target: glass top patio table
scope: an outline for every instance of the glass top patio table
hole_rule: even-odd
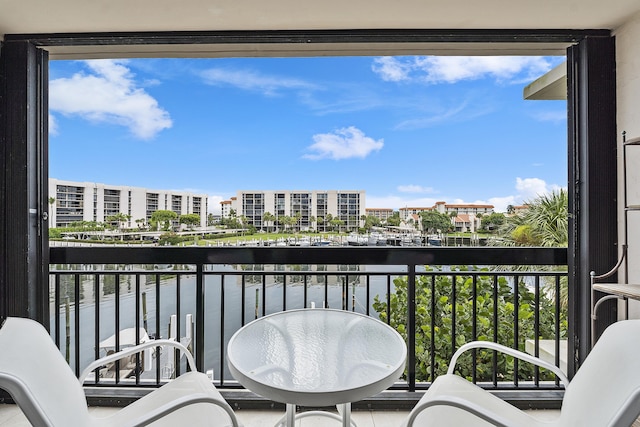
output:
[[[393,328],[378,320],[359,313],[330,309],[301,309],[282,312],[266,316],[249,323],[235,333],[229,341],[227,355],[229,368],[235,379],[248,389],[271,400],[288,404],[288,412],[291,405],[312,406],[327,406],[347,404],[369,397],[386,389],[398,379],[404,370],[407,350],[404,340]],[[346,409],[350,412],[350,405]]]

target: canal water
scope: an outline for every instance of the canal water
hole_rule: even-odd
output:
[[[297,283],[292,276],[287,277],[286,287],[276,281],[277,272],[267,274],[265,287],[260,283],[250,283],[251,276],[246,278],[243,297],[241,278],[236,275],[208,274],[204,276],[204,292],[205,370],[213,370],[215,380],[231,378],[224,360],[224,351],[231,336],[243,325],[260,316],[285,310],[309,307],[313,303],[316,307],[343,308],[365,313],[367,305],[371,315],[376,316],[373,304],[375,295],[385,300],[387,292],[387,276],[369,276],[369,300],[367,300],[364,271],[332,272],[327,272],[327,286],[308,279],[306,305],[304,298],[304,283],[301,274]],[[94,275],[83,275],[81,281],[81,295],[79,307],[79,324],[75,324],[75,304],[69,304],[68,312],[70,337],[69,360],[71,366],[75,367],[76,328],[79,328],[79,350],[80,372],[95,359],[95,343],[103,341],[116,333],[116,316],[119,312],[119,330],[136,327],[136,308],[135,275],[120,274],[119,297],[116,301],[114,289],[108,291],[104,285],[97,303],[93,294],[94,284]],[[161,275],[160,285],[156,285],[155,273],[148,275],[141,275],[140,290],[145,296],[147,334],[167,339],[170,316],[175,314],[179,316],[181,338],[187,334],[186,315],[191,313],[196,318],[196,276],[190,274],[177,276],[169,271]],[[67,355],[66,331],[67,306],[63,303],[60,308],[59,322],[60,347],[63,355]],[[142,296],[139,300],[140,326],[144,326]],[[361,270],[376,270],[378,266],[360,266]],[[55,311],[52,305],[52,331],[55,326]],[[96,341],[96,317],[99,321],[98,336]],[[344,277],[348,277],[349,284],[343,285]],[[241,311],[244,304],[244,319]],[[229,266],[227,271],[235,271]],[[319,272],[311,272],[314,277]],[[263,308],[263,291],[265,304]]]

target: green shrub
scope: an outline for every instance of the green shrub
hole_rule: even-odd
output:
[[[475,282],[476,291],[475,320],[476,333],[473,335],[474,321],[473,276],[463,274],[466,267],[460,267],[454,272],[435,275],[416,275],[416,380],[427,381],[446,372],[452,353],[464,343],[474,340],[494,341],[494,335],[497,331],[495,342],[524,351],[525,340],[535,338],[534,321],[536,309],[539,309],[539,339],[555,339],[555,305],[543,290],[538,297],[540,307],[536,307],[536,297],[521,280],[518,284],[518,296],[516,305],[513,289],[506,276],[497,276],[497,282],[486,268],[487,275],[478,276]],[[489,381],[493,379],[493,351],[479,350],[468,352],[458,360],[456,372],[470,379],[473,371],[473,359],[475,353],[476,377],[478,381]],[[390,297],[390,323],[406,340],[407,336],[407,276],[394,279],[395,289]],[[512,357],[498,356],[498,380],[513,380],[514,362]],[[535,369],[530,363],[518,362],[518,379],[531,379]],[[387,321],[387,303],[376,295],[373,306],[383,321]],[[518,321],[518,342],[514,347],[516,308]],[[562,314],[562,327],[566,329],[566,314]],[[435,364],[431,366],[432,339]],[[453,301],[453,278],[455,278],[455,301]],[[546,373],[542,378],[552,379],[553,375]],[[493,315],[497,309],[497,326]],[[435,293],[432,294],[432,280]],[[453,320],[455,311],[455,325]]]
[[[169,245],[176,245],[182,242],[189,241],[193,238],[185,236],[180,236],[172,232],[168,232],[170,233],[165,233],[161,235],[158,241],[158,245],[162,246]]]

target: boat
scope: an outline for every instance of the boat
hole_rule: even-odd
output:
[[[387,236],[386,243],[387,245],[392,246],[402,246],[403,241],[401,237],[397,236]]]
[[[110,363],[101,368],[99,372],[100,377],[105,378],[115,378],[117,373],[120,379],[128,378],[135,375],[137,372],[141,373],[151,368],[151,349],[147,349],[139,353],[131,355],[119,360],[117,366],[115,362]],[[136,328],[128,328],[120,331],[118,338],[119,350],[121,350],[137,345],[136,338]],[[116,333],[98,344],[101,356],[107,356],[116,352]],[[151,340],[147,332],[144,328],[138,328],[139,343],[141,344]],[[138,366],[138,354],[140,363]]]
[[[368,243],[368,239],[366,236],[362,236],[354,234],[352,234],[347,237],[347,245],[350,246],[366,246]]]
[[[430,236],[427,240],[427,244],[430,246],[442,246],[442,239],[438,237]]]
[[[172,379],[175,374],[175,349],[161,347],[146,349],[138,353],[120,359],[117,367],[115,362],[108,363],[98,371],[101,378],[115,378],[117,374],[121,380],[139,375],[143,378],[150,377],[155,377],[155,364],[159,361],[161,379]],[[118,342],[120,350],[154,340],[148,334],[145,328],[139,328],[136,337],[136,328],[126,328],[119,332]],[[186,336],[179,339],[180,343],[191,350],[194,329],[193,314],[186,314]],[[99,349],[102,357],[116,352],[116,333],[99,343]],[[171,315],[169,324],[168,339],[178,340],[177,325],[177,315]],[[181,354],[180,359],[185,356]]]

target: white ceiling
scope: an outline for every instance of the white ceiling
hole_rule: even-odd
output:
[[[326,0],[316,1],[292,0],[0,0],[0,38],[4,34],[100,32],[267,30],[372,29],[613,29],[640,11],[640,0],[377,0]],[[183,46],[178,49],[166,46],[158,48],[161,54],[199,56],[198,50],[208,51],[202,55],[211,55],[211,47],[191,46],[195,54],[186,51]],[[86,57],[117,56],[123,53],[123,47],[102,47],[98,53],[93,46],[79,55]],[[418,52],[413,49],[405,53],[438,53],[445,50],[452,54],[464,54],[468,51],[462,45],[457,52],[454,46],[422,46]],[[303,47],[292,54],[322,55],[325,51],[318,45]],[[58,49],[61,58],[77,55],[84,48],[75,46],[73,49]],[[513,46],[500,46],[493,44],[493,51],[515,54]],[[272,56],[278,48],[261,45],[256,51]],[[138,48],[128,47],[132,55],[144,55],[149,47]],[[372,53],[380,54],[384,47],[374,46]],[[521,45],[519,52],[527,54],[529,47]],[[328,51],[336,55],[336,46],[332,45]],[[220,52],[216,54],[229,56],[229,52]],[[247,55],[247,48],[246,44],[241,50]],[[396,45],[392,52],[400,55]],[[361,55],[364,46],[358,46]],[[224,48],[234,50],[233,45]],[[530,47],[537,50],[541,45]]]
[[[205,31],[230,30],[338,29],[422,28],[441,29],[614,29],[640,9],[639,0],[373,0],[326,0],[316,1],[294,0],[53,0],[0,0],[0,34],[33,33],[151,31],[201,30]]]

